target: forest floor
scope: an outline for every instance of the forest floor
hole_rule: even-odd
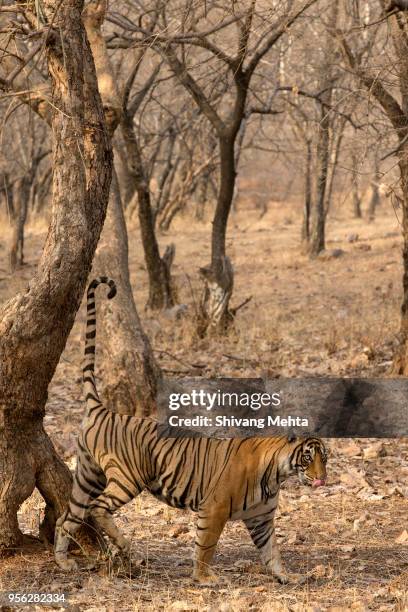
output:
[[[276,524],[284,562],[291,572],[310,573],[305,584],[281,586],[265,573],[243,524],[228,523],[218,546],[214,567],[221,581],[218,587],[197,587],[190,578],[194,533],[194,514],[172,509],[144,494],[123,509],[117,523],[132,540],[134,556],[144,558],[133,577],[124,577],[102,563],[97,571],[86,570],[66,576],[55,566],[51,551],[35,550],[0,561],[0,590],[62,592],[69,593],[71,609],[100,612],[134,610],[279,611],[408,610],[408,440],[330,440],[329,485],[312,491],[291,478],[283,487]],[[142,321],[155,349],[157,359],[167,375],[235,376],[239,377],[335,375],[348,376],[385,376],[389,370],[399,322],[402,270],[399,213],[384,203],[373,223],[334,213],[329,219],[327,253],[312,262],[300,252],[299,237],[299,214],[276,202],[262,219],[256,210],[233,214],[228,235],[228,250],[236,270],[233,306],[253,295],[247,306],[239,311],[234,330],[225,338],[196,339],[193,325],[194,305],[199,299],[201,288],[196,269],[208,263],[210,226],[179,218],[169,233],[160,237],[161,247],[175,241],[177,248],[174,271],[181,303],[188,305],[184,318],[176,320],[171,312],[156,317],[143,311],[147,295],[146,275],[137,227],[129,230],[131,278]],[[74,465],[75,438],[82,416],[80,376],[84,311],[82,307],[50,388],[45,425],[55,445],[72,469]],[[0,242],[0,303],[25,288],[37,264],[45,234],[44,225],[36,223],[26,229],[26,265],[11,278],[8,269],[6,242]],[[20,508],[19,519],[24,532],[37,534],[43,505],[37,492]]]

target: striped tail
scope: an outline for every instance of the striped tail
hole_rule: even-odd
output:
[[[92,281],[88,286],[87,295],[87,313],[85,349],[84,353],[85,361],[83,369],[83,376],[84,390],[88,415],[93,408],[99,407],[102,405],[97,391],[94,372],[95,368],[96,325],[95,289],[101,284],[107,284],[110,289],[107,296],[109,300],[116,295],[116,286],[113,280],[105,276],[100,276]]]

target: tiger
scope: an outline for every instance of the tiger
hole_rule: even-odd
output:
[[[109,288],[108,299],[116,295],[116,285],[112,279],[101,275],[90,283],[87,293],[87,316],[83,376],[86,410],[78,440],[77,463],[70,500],[67,509],[57,522],[55,536],[55,559],[58,566],[65,571],[75,570],[78,566],[75,560],[68,556],[68,546],[76,531],[90,515],[122,554],[129,554],[130,544],[117,527],[111,515],[146,489],[158,499],[175,508],[190,509],[198,514],[193,569],[193,580],[203,584],[216,582],[217,578],[210,568],[215,549],[226,522],[240,520],[244,522],[268,572],[281,583],[287,583],[291,578],[284,568],[279,552],[274,526],[274,519],[281,483],[290,476],[297,474],[301,483],[317,487],[326,484],[327,451],[321,439],[311,437],[304,439],[293,437],[223,439],[211,438],[162,438],[158,436],[158,423],[154,420],[115,413],[102,405],[95,384],[96,312],[95,303],[95,290],[100,283],[107,284]]]

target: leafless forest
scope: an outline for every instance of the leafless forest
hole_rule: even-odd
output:
[[[85,311],[83,296],[88,281],[102,273],[116,279],[119,295],[111,303],[99,299],[97,368],[99,392],[113,411],[154,417],[157,386],[162,377],[399,376],[408,375],[408,3],[404,0],[140,0],[36,0],[0,1],[0,591],[69,593],[72,610],[319,611],[408,610],[408,440],[330,440],[329,485],[314,492],[291,481],[284,485],[276,528],[286,566],[309,577],[305,584],[280,586],[262,570],[256,550],[241,524],[230,523],[220,542],[214,566],[222,580],[219,588],[197,587],[190,580],[194,514],[168,508],[145,494],[121,511],[117,521],[132,540],[134,560],[141,558],[132,577],[101,561],[97,570],[67,576],[53,563],[52,546],[55,523],[68,501],[75,459],[75,442],[83,411],[81,373]],[[96,550],[85,538],[83,546],[94,556]]]

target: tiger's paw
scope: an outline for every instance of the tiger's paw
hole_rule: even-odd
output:
[[[82,565],[82,568],[83,570],[92,571],[96,570],[98,568],[98,564],[96,560],[97,559],[92,559],[88,558]]]
[[[306,582],[307,578],[306,576],[299,574],[289,573],[283,572],[278,574],[274,574],[275,577],[280,584],[284,584],[285,585],[290,584],[294,585],[295,584],[303,584]]]
[[[209,571],[200,573],[195,571],[193,574],[193,581],[203,586],[213,586],[218,585],[220,581],[219,577],[214,574],[215,573]]]
[[[79,567],[77,563],[73,558],[67,557],[60,557],[56,556],[55,560],[60,569],[67,572],[70,571],[76,571],[80,568]]]

